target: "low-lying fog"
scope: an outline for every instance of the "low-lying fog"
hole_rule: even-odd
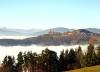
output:
[[[38,54],[42,52],[41,51],[45,49],[46,48],[47,48],[56,52],[57,52],[57,54],[58,56],[63,49],[65,50],[73,48],[75,49],[79,47],[79,45],[67,46],[42,46],[33,45],[29,46],[12,46],[8,47],[4,46],[0,46],[0,60],[1,62],[6,55],[11,55],[17,57],[17,55],[20,51],[23,52],[27,51],[26,52],[28,51],[37,52]],[[81,45],[81,46],[84,52],[86,50],[87,46],[88,45]]]
[[[18,53],[21,51],[22,52],[26,52],[24,51],[29,52],[27,51],[37,52],[38,54],[42,52],[42,50],[46,49],[47,48],[56,52],[57,52],[58,57],[60,53],[63,49],[65,50],[69,49],[68,50],[72,48],[76,49],[77,47],[78,49],[79,45],[65,46],[42,46],[32,45],[30,46],[8,46],[10,47],[4,46],[0,46],[0,62],[1,60],[0,64],[1,63],[5,56],[8,55],[14,56],[16,58]],[[86,51],[88,45],[80,45],[83,51]],[[22,39],[22,37],[12,37],[12,38],[17,39]],[[4,37],[0,37],[0,38],[4,38]],[[9,37],[5,37],[7,38],[9,38]],[[10,39],[11,39],[11,38],[10,38]]]
[[[30,35],[31,36],[0,36],[0,39],[23,39],[31,37],[34,37]]]

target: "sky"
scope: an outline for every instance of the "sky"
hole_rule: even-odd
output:
[[[45,29],[59,27],[74,28],[74,29],[85,28],[100,28],[100,0],[0,0],[0,28],[3,27],[9,28],[26,29],[34,28],[37,29]]]

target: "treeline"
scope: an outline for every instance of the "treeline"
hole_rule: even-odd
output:
[[[17,57],[17,62],[14,57],[10,56],[6,56],[3,61],[3,62],[0,66],[0,72],[59,72],[75,69],[86,67],[97,65],[100,65],[100,46],[99,46],[96,48],[95,49],[93,45],[89,45],[87,49],[87,52],[83,53],[83,52],[80,46],[79,47],[79,48],[74,50],[72,49],[64,51],[65,50],[61,51],[61,53],[59,57],[58,57],[56,52],[52,51],[48,49],[43,50],[41,54],[34,53],[30,52],[23,52],[25,53],[19,52],[19,53]]]

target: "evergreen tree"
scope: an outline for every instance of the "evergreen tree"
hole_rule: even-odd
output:
[[[6,55],[3,61],[3,64],[6,65],[8,60],[7,61],[7,57]]]
[[[24,60],[24,65],[23,68],[24,66],[24,71],[27,72],[28,68],[28,58],[26,53],[25,51],[23,56]]]
[[[79,46],[77,51],[76,52],[77,57],[76,55],[77,58],[77,64],[78,68],[85,66],[84,65],[84,55],[80,46]]]
[[[46,65],[47,69],[48,72],[60,72],[59,67],[60,64],[59,63],[58,58],[56,52],[48,50],[47,48],[44,52],[46,55],[46,59],[44,64]]]
[[[65,53],[65,62],[68,63],[68,58],[69,60],[68,54],[68,50],[66,50]]]
[[[85,58],[86,66],[92,66],[97,64],[97,58],[96,54],[94,50],[94,46],[90,44],[88,47],[88,50]]]
[[[3,61],[3,69],[4,67],[3,72],[11,72],[15,71],[14,66],[14,61],[15,63],[14,57],[8,56],[6,56]]]
[[[64,70],[65,70],[69,69],[67,68],[68,66],[69,61],[68,50],[66,50],[65,53],[65,58],[64,63],[65,63],[64,67],[65,65]]]
[[[19,52],[17,60],[19,65],[22,65],[24,62],[22,52]]]
[[[98,46],[97,51],[97,64],[100,65],[100,46]]]
[[[61,51],[60,58],[59,57],[60,67],[61,71],[65,70],[65,56],[64,51],[65,50]]]
[[[70,51],[68,55],[68,60],[69,64],[68,65],[69,69],[74,69],[74,68],[76,65],[76,54],[74,50],[72,49],[70,49]]]
[[[36,61],[35,55],[38,55],[36,53],[28,52],[27,54],[28,62],[28,66],[29,72],[33,72],[34,70],[34,64],[35,66],[37,59]]]
[[[17,65],[18,72],[22,72],[22,65],[24,62],[22,52],[19,52],[17,59],[18,62]]]

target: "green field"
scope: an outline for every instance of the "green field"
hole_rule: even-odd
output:
[[[68,71],[64,71],[67,72],[100,72],[100,65],[97,66],[87,67],[79,69]]]

